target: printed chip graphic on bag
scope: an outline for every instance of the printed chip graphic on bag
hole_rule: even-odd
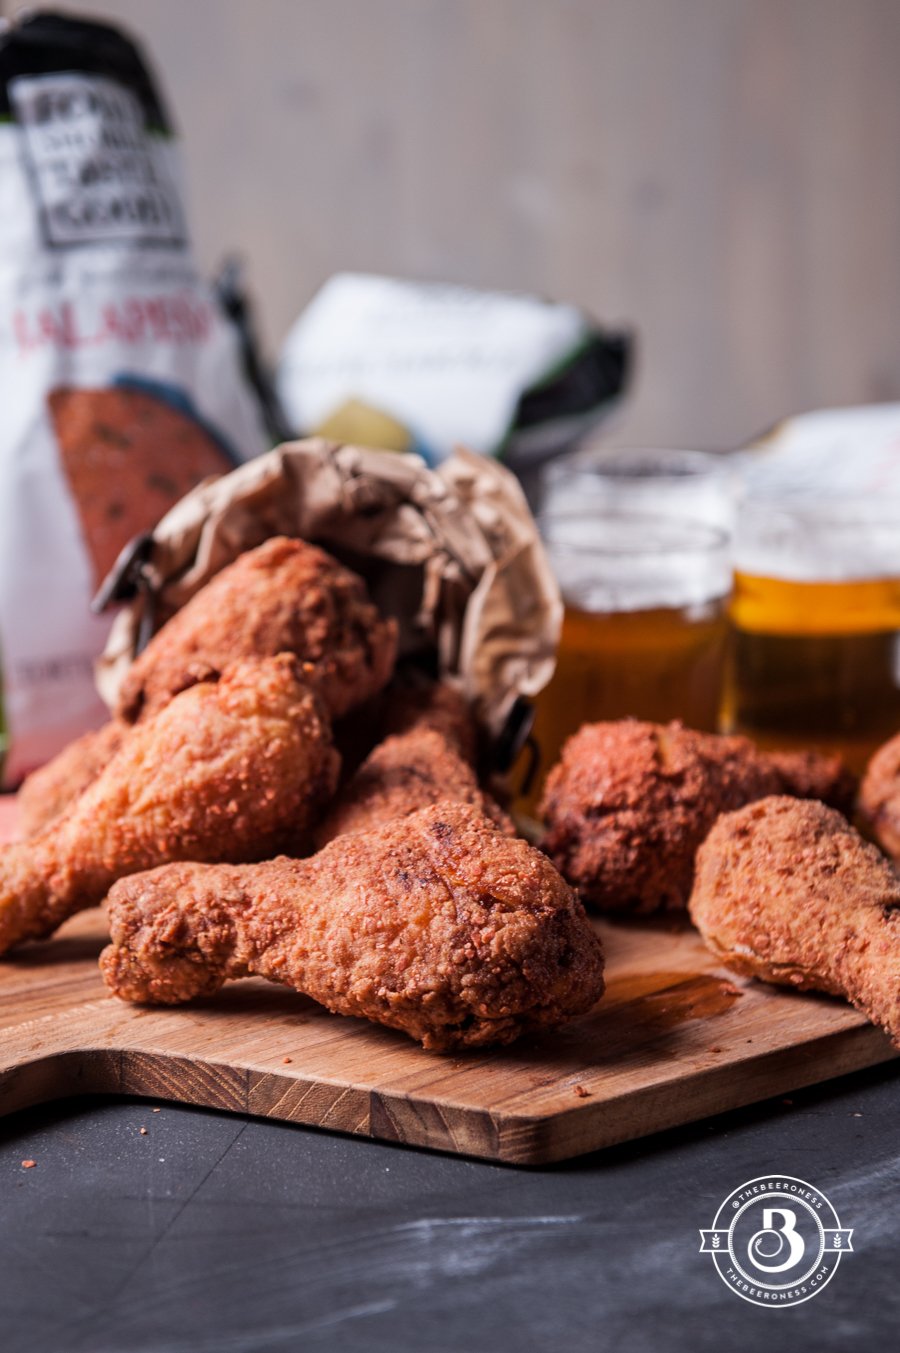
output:
[[[113,566],[125,540],[149,529],[193,486],[211,474],[227,473],[236,463],[223,446],[196,419],[152,393],[125,386],[115,389],[82,390],[59,388],[47,397],[63,467],[79,512],[85,544],[93,560],[95,588]]]
[[[197,274],[188,243],[177,147],[153,78],[134,44],[113,26],[39,12],[10,25],[0,37],[0,253],[6,265],[0,276],[0,531],[0,760],[3,785],[13,785],[72,738],[103,720],[105,711],[94,687],[92,664],[103,648],[111,620],[91,615],[90,600],[125,544],[156,521],[195,484],[261,452],[267,443],[261,412],[241,367],[237,337]]]

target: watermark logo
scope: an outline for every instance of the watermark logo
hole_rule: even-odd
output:
[[[841,1227],[837,1213],[822,1191],[801,1180],[783,1175],[768,1175],[747,1182],[731,1193],[722,1203],[709,1230],[701,1230],[700,1252],[711,1254],[720,1277],[729,1289],[746,1301],[765,1307],[780,1307],[803,1303],[822,1291],[837,1270],[842,1254],[852,1250],[852,1229]]]

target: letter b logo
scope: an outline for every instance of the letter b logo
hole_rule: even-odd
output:
[[[759,1269],[772,1274],[783,1272],[797,1264],[803,1256],[805,1249],[804,1239],[797,1230],[797,1217],[794,1211],[788,1208],[764,1208],[763,1213],[763,1227],[752,1236],[747,1246],[749,1260]],[[780,1218],[782,1224],[776,1227],[775,1218]]]

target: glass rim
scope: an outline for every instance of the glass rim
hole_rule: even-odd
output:
[[[893,493],[877,498],[870,494],[853,494],[839,498],[831,496],[815,497],[796,497],[748,493],[741,496],[737,505],[736,527],[739,532],[749,515],[758,515],[764,512],[776,518],[794,519],[799,523],[822,525],[850,526],[886,524],[893,525],[900,523],[900,494]]]
[[[900,491],[873,496],[872,492],[843,494],[839,498],[832,494],[817,495],[768,492],[759,492],[751,488],[741,494],[738,500],[738,511],[774,511],[790,517],[804,517],[829,518],[835,515],[839,518],[854,511],[863,511],[876,518],[882,516],[887,522],[900,515]]]
[[[576,452],[566,463],[559,466],[559,479],[590,477],[625,483],[636,483],[654,481],[681,483],[703,478],[727,477],[735,468],[728,465],[726,453],[685,447],[642,446],[586,449]],[[656,466],[647,464],[655,459],[663,462]]]
[[[726,530],[703,521],[660,514],[622,512],[613,508],[597,511],[566,508],[538,514],[537,523],[545,546],[554,552],[622,557],[637,556],[688,555],[705,556],[730,549],[730,535]],[[626,527],[658,530],[662,528],[678,538],[677,543],[649,541],[639,536],[620,545],[602,539],[602,530],[598,542],[582,543],[551,536],[546,530],[553,523],[578,522],[620,524]]]

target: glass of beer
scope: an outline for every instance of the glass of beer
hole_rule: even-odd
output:
[[[854,769],[861,770],[876,747],[900,729],[900,500],[873,496],[865,499],[775,500],[748,498],[738,511],[735,545],[735,588],[732,606],[733,658],[725,715],[726,726],[745,733],[766,748],[812,748],[840,752]]]
[[[625,449],[587,448],[548,466],[543,481],[543,511],[550,516],[561,511],[584,511],[587,505],[613,512],[660,515],[715,525],[730,532],[733,518],[736,478],[728,458],[721,454],[691,450],[629,448]]]
[[[627,512],[587,502],[580,511],[562,510],[543,515],[539,523],[565,602],[565,615],[555,677],[537,699],[535,727],[544,772],[556,759],[564,741],[584,723],[633,716],[662,723],[678,717],[694,728],[716,731],[719,722],[728,629],[727,612],[732,577],[729,536],[722,528],[676,516]]]

